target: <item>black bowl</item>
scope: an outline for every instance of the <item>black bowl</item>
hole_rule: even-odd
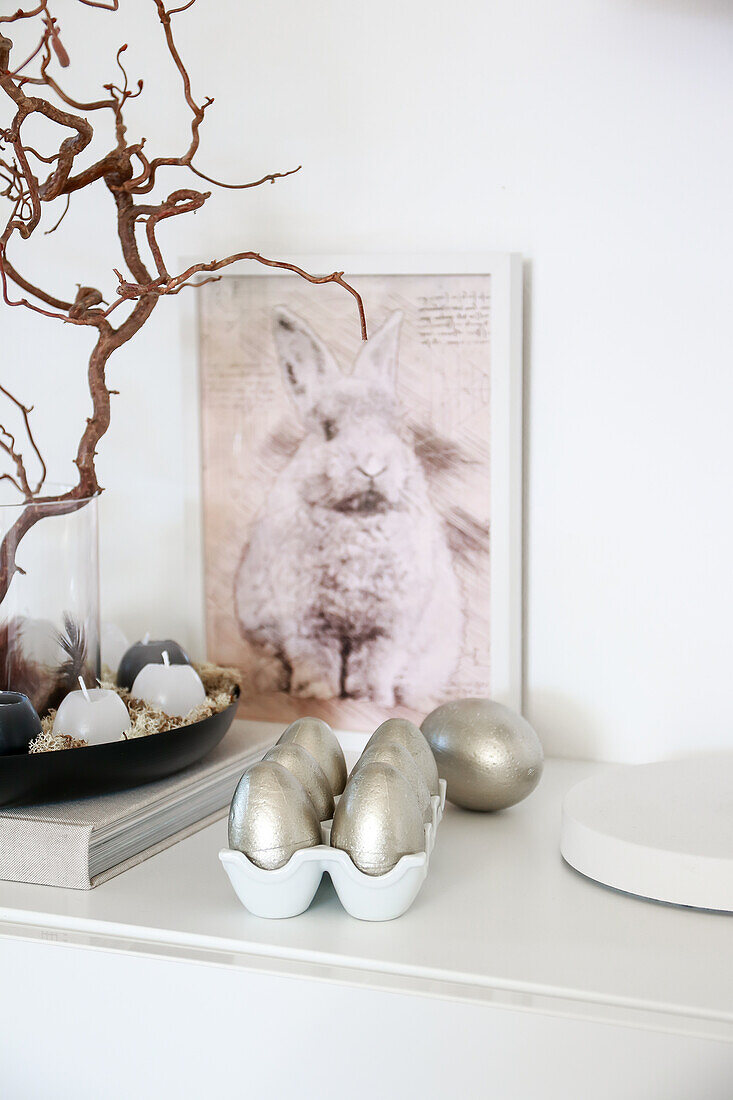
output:
[[[226,710],[177,729],[140,738],[87,747],[31,754],[19,753],[0,757],[0,805],[18,805],[61,800],[94,795],[137,786],[160,779],[179,771],[201,759],[222,740],[235,718],[238,704],[236,699]]]

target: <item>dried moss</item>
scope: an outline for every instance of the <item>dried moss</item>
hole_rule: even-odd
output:
[[[42,732],[30,743],[29,752],[36,753],[72,748],[87,747],[86,741],[73,738],[69,735],[53,733],[50,727],[52,720],[47,717],[42,722]]]
[[[123,699],[131,716],[132,726],[119,740],[126,740],[149,736],[189,725],[225,710],[235,699],[241,687],[241,673],[237,670],[204,663],[194,665],[202,680],[207,696],[205,700],[184,717],[172,717],[140,700],[132,698],[127,690],[117,687],[109,669],[105,668],[100,683],[103,688],[112,689]],[[30,743],[29,752],[34,753],[62,750],[72,748],[87,747],[87,742],[64,734],[55,734],[51,731],[56,711],[51,711],[42,721],[42,732]]]

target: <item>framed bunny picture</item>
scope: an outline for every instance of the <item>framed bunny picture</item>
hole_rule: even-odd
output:
[[[242,717],[283,723],[310,713],[343,730],[369,731],[392,714],[417,719],[451,697],[488,696],[518,708],[521,703],[521,530],[522,258],[505,254],[466,258],[306,257],[295,261],[309,271],[344,270],[364,301],[370,338],[362,341],[353,299],[335,284],[314,286],[289,273],[256,271],[205,285],[199,299],[199,328],[205,612],[208,659],[243,670]]]

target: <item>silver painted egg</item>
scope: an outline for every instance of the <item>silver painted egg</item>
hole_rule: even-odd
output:
[[[289,725],[278,740],[278,744],[292,742],[298,743],[314,757],[328,778],[334,797],[344,791],[347,775],[345,759],[339,742],[329,725],[320,719],[308,717],[298,719]]]
[[[396,768],[405,778],[416,797],[422,813],[424,822],[428,823],[432,821],[432,806],[431,797],[424,779],[413,757],[403,745],[389,740],[385,740],[365,749],[352,770],[351,777],[357,774],[363,766],[371,762],[379,762],[389,764]]]
[[[241,851],[256,865],[268,871],[285,865],[296,850],[321,844],[321,833],[316,811],[301,782],[281,764],[273,761],[262,761],[252,765],[244,772],[235,791],[230,808],[228,827],[229,848]]]
[[[392,765],[380,762],[371,762],[364,765],[349,781],[335,811],[330,841],[331,846],[346,851],[358,869],[369,875],[378,876],[389,872],[404,855],[425,850],[425,836],[423,818],[415,795],[404,776]]]
[[[544,756],[539,738],[529,723],[520,715],[505,706],[487,699],[464,699],[443,704],[426,717],[422,724],[422,730],[434,753],[440,776],[447,781],[447,798],[453,803],[472,810],[493,811],[507,808],[528,796],[537,785],[541,776]]]
[[[289,742],[276,745],[265,754],[262,761],[273,761],[282,765],[300,781],[312,802],[320,822],[331,819],[334,811],[334,799],[330,784],[323,770],[314,757],[301,745],[295,742]]]
[[[374,733],[367,744],[366,748],[386,740],[402,744],[413,757],[421,772],[431,795],[439,795],[438,773],[437,766],[429,745],[419,728],[409,720],[401,718],[393,718],[387,720],[380,725]]]

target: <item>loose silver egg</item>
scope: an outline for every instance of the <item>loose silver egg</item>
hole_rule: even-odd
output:
[[[312,802],[320,822],[331,819],[334,811],[334,799],[330,784],[323,770],[314,757],[301,745],[295,742],[289,742],[276,745],[265,754],[262,761],[273,761],[282,765],[301,782]]]
[[[320,719],[308,717],[298,719],[289,725],[278,740],[278,744],[293,742],[298,743],[314,757],[328,778],[334,797],[342,792],[346,784],[347,772],[344,755],[338,740],[329,725]]]
[[[544,758],[541,744],[533,728],[522,716],[502,705],[487,699],[465,699],[446,703],[429,714],[422,723],[422,730],[434,753],[440,776],[447,781],[447,797],[451,802],[472,810],[491,811],[504,809],[520,801],[532,792],[540,780]]]
[[[393,718],[385,721],[377,729],[368,742],[366,748],[371,747],[386,740],[403,745],[412,756],[422,774],[431,795],[439,794],[438,772],[435,759],[427,742],[420,729],[411,721],[401,718]]]
[[[297,849],[312,847],[321,843],[320,825],[313,805],[301,782],[281,764],[273,761],[261,761],[247,769],[240,780],[231,803],[228,826],[229,848],[241,851],[256,865],[268,871],[285,865]]]
[[[352,778],[369,762],[379,762],[392,765],[404,776],[417,799],[425,823],[432,822],[432,804],[429,790],[414,758],[401,743],[384,740],[366,748],[354,766],[351,774]]]
[[[346,851],[359,869],[370,876],[379,876],[391,870],[404,855],[423,851],[425,847],[425,835],[422,815],[415,795],[404,776],[393,766],[382,762],[371,762],[364,765],[349,781],[335,811],[331,835],[331,846]]]

